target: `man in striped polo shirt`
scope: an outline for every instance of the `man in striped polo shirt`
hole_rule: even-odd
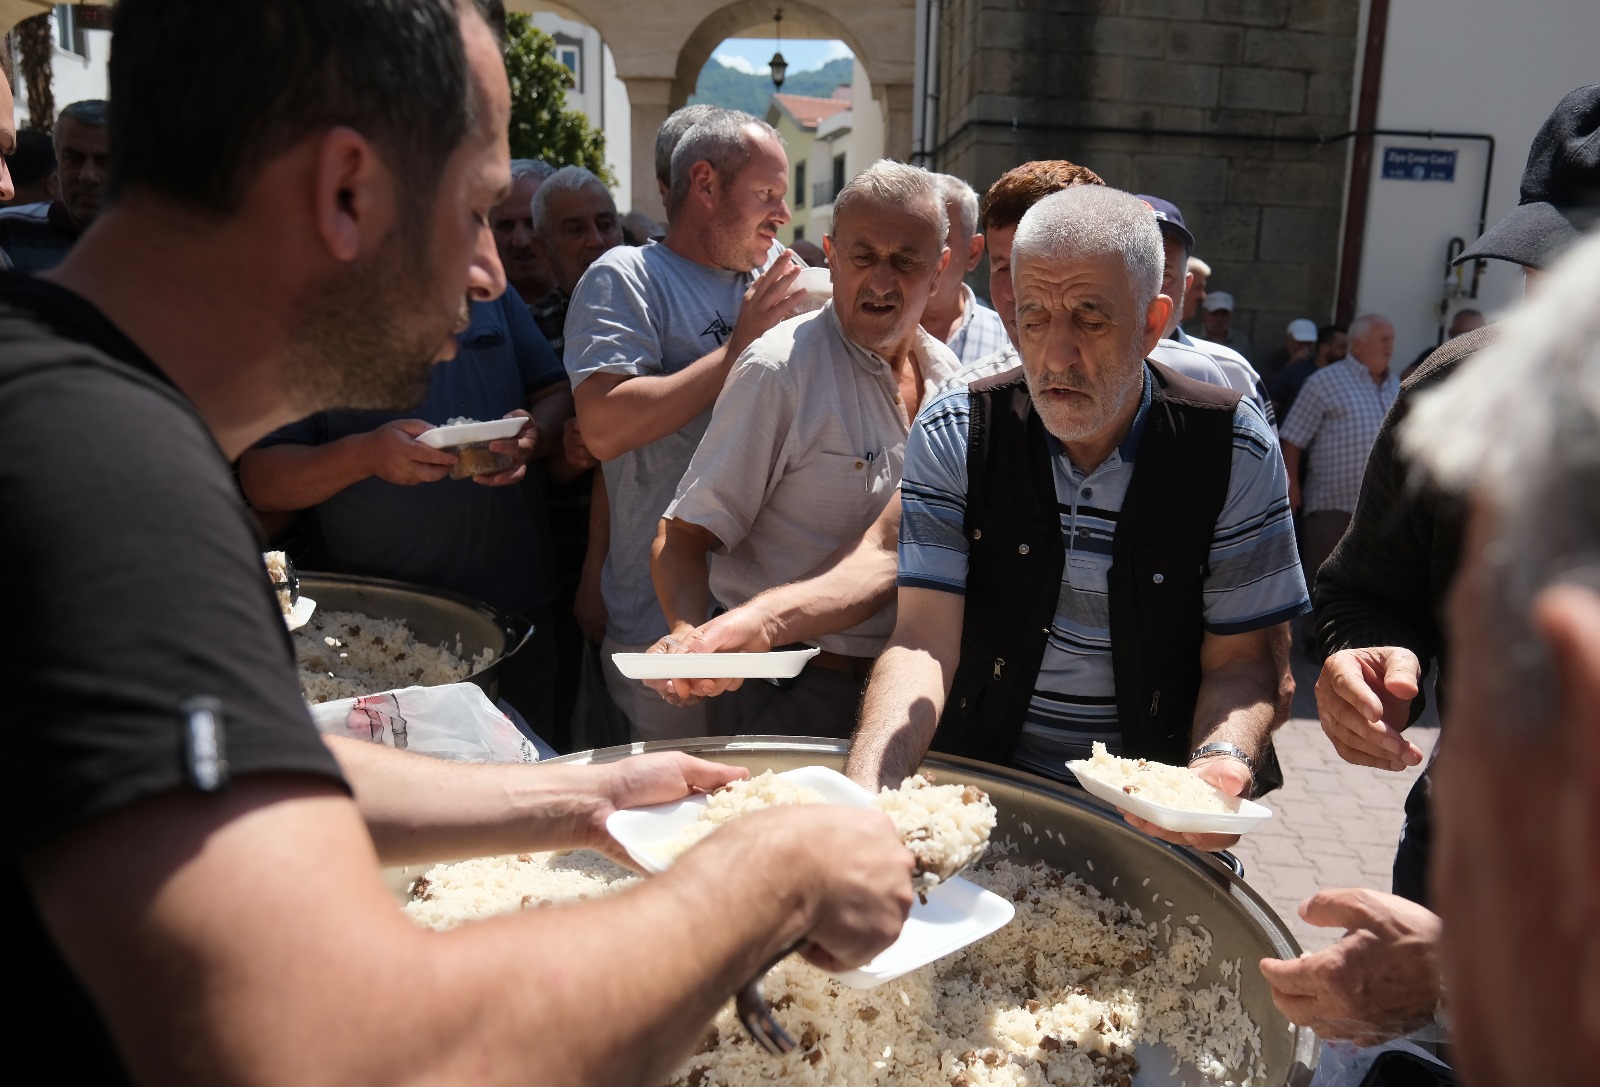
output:
[[[873,672],[846,771],[869,786],[901,780],[932,746],[1070,781],[1065,764],[1102,740],[1115,752],[1184,763],[1229,794],[1246,795],[1255,787],[1254,764],[1264,754],[1278,692],[1269,630],[1310,607],[1296,557],[1281,456],[1265,418],[1234,391],[1202,384],[1145,359],[1167,328],[1173,302],[1159,292],[1164,260],[1161,236],[1148,206],[1130,194],[1084,185],[1046,196],[1019,223],[1011,252],[1022,372],[947,391],[924,407],[911,433],[903,479],[896,632]],[[1231,837],[1159,834],[1204,848],[1225,848]],[[1207,491],[1210,506],[1184,491]]]

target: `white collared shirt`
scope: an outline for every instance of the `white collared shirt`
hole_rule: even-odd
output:
[[[860,538],[898,487],[911,419],[892,368],[880,356],[847,340],[831,303],[819,311],[785,321],[759,339],[740,358],[714,408],[712,419],[664,515],[697,524],[713,533],[723,545],[711,561],[710,589],[719,603],[732,609],[765,590],[806,576],[839,547]],[[894,626],[891,607],[861,625],[819,639],[822,649],[855,656],[873,656],[881,650]],[[959,369],[955,358],[943,344],[919,328],[914,351],[926,400]]]

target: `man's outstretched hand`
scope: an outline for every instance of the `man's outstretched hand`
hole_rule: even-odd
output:
[[[1410,706],[1419,691],[1420,664],[1414,652],[1403,647],[1390,646],[1342,650],[1326,658],[1315,689],[1320,724],[1340,756],[1352,764],[1399,771],[1422,763],[1423,751],[1401,734],[1409,721]]]
[[[1432,1020],[1440,1000],[1439,943],[1441,920],[1425,908],[1400,897],[1362,888],[1321,890],[1300,905],[1301,918],[1318,927],[1346,927],[1346,935],[1327,949],[1292,960],[1262,959],[1259,967],[1271,986],[1274,1003],[1291,1022],[1311,1028],[1323,1039],[1352,1041],[1359,1046],[1371,1046],[1422,1028]]]

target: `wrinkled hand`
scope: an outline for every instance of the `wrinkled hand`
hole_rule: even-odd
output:
[[[795,856],[800,877],[820,897],[815,906],[804,956],[823,970],[848,970],[869,961],[897,938],[913,902],[911,876],[916,862],[901,841],[890,820],[880,812],[826,805],[803,805],[754,813],[771,817],[757,840],[763,841],[787,834],[797,852],[774,850],[770,855],[782,858]]]
[[[1190,767],[1198,777],[1230,796],[1249,797],[1253,786],[1253,776],[1240,760],[1226,757],[1209,757]],[[1123,811],[1124,820],[1136,828],[1156,838],[1206,851],[1223,851],[1237,843],[1240,835],[1190,833],[1170,831]]]
[[[1440,999],[1438,947],[1441,920],[1426,909],[1403,898],[1367,889],[1331,889],[1318,892],[1300,905],[1300,917],[1318,927],[1347,927],[1347,935],[1325,950],[1293,960],[1262,959],[1259,967],[1271,986],[1274,1003],[1291,1022],[1311,1028],[1324,1039],[1353,1041],[1358,1046],[1372,1046],[1421,1028],[1432,1020]]]
[[[595,849],[622,863],[633,866],[625,851],[607,832],[604,822],[613,811],[676,801],[697,792],[705,793],[750,776],[747,769],[698,759],[681,752],[661,752],[632,757],[596,766],[598,802],[589,813],[581,831],[580,842],[585,847]]]
[[[591,573],[586,565],[575,594],[573,613],[585,638],[596,645],[601,644],[605,638],[608,615],[602,591],[600,574],[598,570]]]
[[[754,600],[744,605],[726,612],[696,628],[687,628],[669,637],[672,644],[663,649],[668,652],[767,652],[772,649],[771,618]],[[687,705],[740,688],[745,679],[738,677],[718,679],[682,679],[647,681],[665,699],[675,705]]]
[[[578,420],[575,416],[566,420],[563,426],[563,456],[570,465],[581,471],[596,467],[600,462],[588,448],[582,437],[582,431]]]
[[[1327,657],[1315,687],[1320,724],[1341,758],[1353,764],[1400,771],[1423,762],[1423,751],[1401,734],[1409,722],[1410,705],[1419,692],[1420,665],[1415,654],[1406,648],[1389,646],[1344,650]]]
[[[501,418],[520,418],[528,420],[515,437],[489,442],[489,451],[511,457],[513,462],[511,466],[499,472],[482,474],[472,477],[474,482],[487,486],[503,486],[518,482],[525,476],[528,464],[533,457],[540,438],[540,432],[527,411],[522,409],[515,409]]]
[[[390,483],[408,485],[437,481],[445,477],[457,462],[455,454],[433,448],[416,440],[417,436],[435,427],[431,424],[417,419],[403,419],[384,424],[363,436],[365,457],[371,475]]]
[[[761,336],[782,321],[801,312],[806,293],[795,284],[800,268],[793,253],[786,249],[746,291],[732,332],[729,338],[730,355],[735,358]]]

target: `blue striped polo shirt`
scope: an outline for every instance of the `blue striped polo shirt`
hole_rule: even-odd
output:
[[[1056,438],[1049,438],[1065,555],[1060,592],[1041,668],[1013,760],[1021,768],[1070,782],[1064,761],[1086,756],[1095,740],[1120,754],[1121,746],[1112,666],[1108,577],[1118,516],[1135,468],[1135,456],[1151,403],[1152,379],[1147,367],[1140,406],[1128,436],[1106,461],[1088,474],[1075,467]],[[1205,629],[1216,634],[1237,634],[1275,625],[1311,609],[1297,554],[1283,458],[1270,426],[1250,400],[1241,400],[1233,419],[1232,469],[1226,499],[1214,532],[1203,589]],[[903,477],[898,584],[965,594],[969,544],[964,529],[970,402],[967,388],[951,388],[923,407],[910,433]]]

